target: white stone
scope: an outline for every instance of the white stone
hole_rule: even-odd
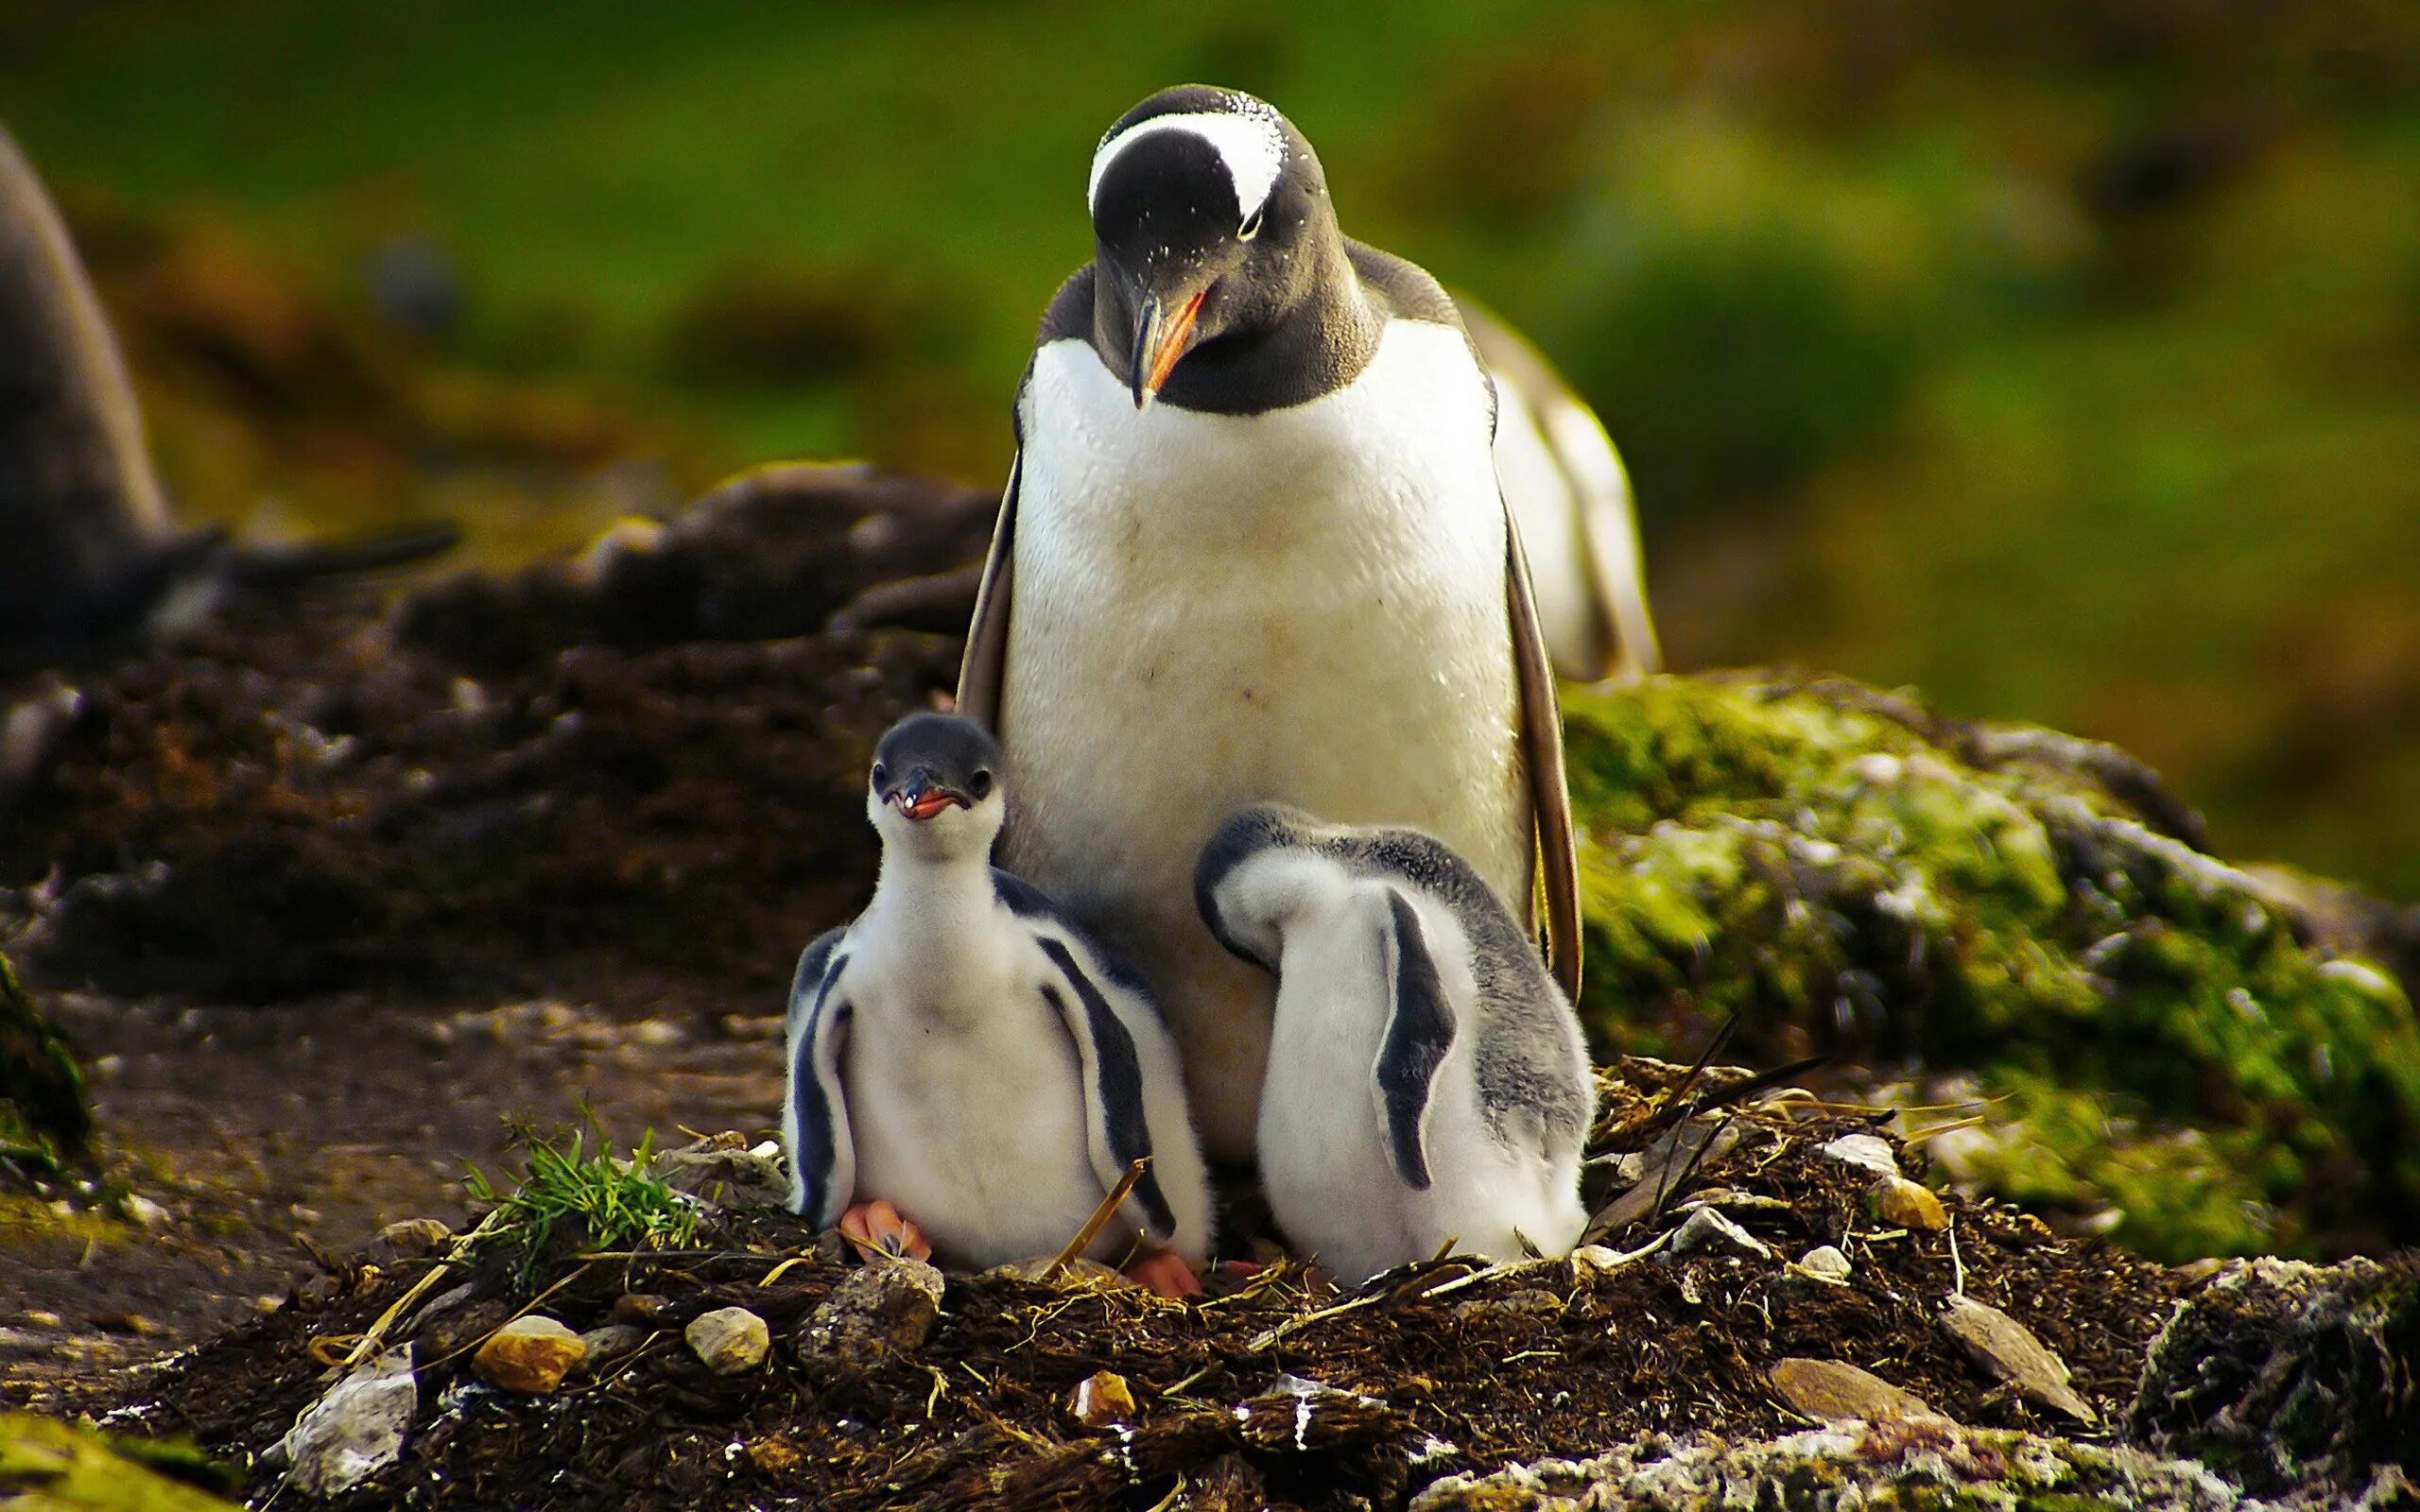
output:
[[[684,1329],[684,1340],[702,1362],[717,1374],[735,1375],[752,1369],[763,1362],[769,1349],[769,1334],[765,1321],[745,1308],[730,1307],[700,1314]]]
[[[419,1402],[410,1345],[386,1351],[343,1378],[302,1413],[278,1445],[289,1462],[288,1482],[305,1493],[329,1496],[340,1495],[397,1460]]]
[[[1888,1176],[1898,1176],[1900,1172],[1895,1156],[1888,1141],[1875,1134],[1853,1134],[1835,1139],[1821,1147],[1821,1154]]]

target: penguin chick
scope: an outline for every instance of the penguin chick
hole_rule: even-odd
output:
[[[1141,982],[1105,956],[1040,892],[988,862],[1007,811],[1001,755],[991,737],[970,719],[928,713],[903,719],[878,744],[866,809],[884,844],[879,877],[871,903],[854,922],[821,936],[803,954],[790,993],[785,1141],[792,1158],[792,1208],[817,1223],[911,1246],[924,1238],[952,1259],[981,1266],[1060,1250],[1138,1160],[1150,1158],[1146,1172],[1087,1253],[1115,1263],[1142,1247],[1131,1273],[1167,1296],[1199,1291],[1193,1269],[1205,1258],[1212,1211],[1205,1169],[1188,1116],[1175,1045]]]
[[[1435,1254],[1443,1246],[1498,1260],[1568,1252],[1586,1225],[1579,1189],[1582,1145],[1593,1110],[1593,1081],[1575,1013],[1505,906],[1470,866],[1445,846],[1417,830],[1329,826],[1289,808],[1260,804],[1235,815],[1204,848],[1196,871],[1196,902],[1209,929],[1228,950],[1278,977],[1272,1040],[1257,1122],[1258,1160],[1273,1212],[1291,1239],[1346,1276],[1359,1277]]]

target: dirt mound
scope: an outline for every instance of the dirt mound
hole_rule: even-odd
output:
[[[470,1290],[400,1318],[391,1339],[411,1342],[420,1406],[398,1460],[338,1500],[339,1506],[738,1508],[798,1496],[820,1507],[1395,1506],[1436,1479],[1551,1456],[1583,1456],[1649,1433],[1769,1436],[1807,1425],[1771,1374],[1791,1357],[1855,1363],[1966,1426],[2066,1431],[2074,1420],[2001,1382],[1940,1326],[1943,1305],[1958,1295],[2005,1311],[2063,1361],[2100,1425],[2118,1421],[2134,1394],[2143,1352],[2184,1287],[2175,1273],[2096,1244],[2059,1242],[2037,1221],[1999,1205],[1947,1198],[1938,1229],[1876,1216],[1881,1174],[1841,1154],[1894,1151],[1891,1141],[1824,1148],[1876,1128],[1872,1117],[1792,1101],[1688,1114],[1685,1072],[1634,1060],[1611,1079],[1596,1149],[1634,1182],[1622,1205],[1636,1216],[1577,1258],[1481,1268],[1455,1260],[1404,1268],[1347,1294],[1291,1261],[1219,1280],[1213,1301],[1187,1308],[1090,1276],[952,1275],[930,1324],[864,1326],[851,1299],[877,1287],[783,1214],[752,1215],[705,1247],[660,1255],[566,1255],[530,1273],[502,1251],[471,1262]],[[372,1325],[434,1261],[334,1272],[266,1318],[172,1365],[119,1403],[112,1426],[194,1435],[205,1448],[251,1467],[255,1496],[282,1474],[267,1455],[331,1380],[324,1359]],[[480,1383],[471,1360],[486,1333],[524,1309],[583,1330],[631,1322],[624,1351],[549,1396],[514,1396]],[[700,1314],[743,1307],[769,1326],[772,1346],[761,1366],[717,1375],[683,1335]],[[1808,1252],[1826,1245],[1847,1262],[1846,1275]]]
[[[41,746],[0,803],[0,920],[26,931],[14,947],[28,975],[52,985],[262,1002],[342,988],[529,984],[633,999],[632,982],[746,989],[785,980],[799,944],[855,907],[875,844],[860,816],[863,763],[888,722],[955,680],[958,641],[915,627],[963,622],[974,581],[964,568],[933,578],[902,574],[980,558],[993,503],[984,495],[859,469],[799,466],[752,474],[662,525],[633,524],[582,558],[496,578],[470,575],[408,597],[389,615],[369,605],[262,606],[195,639],[23,704]]]

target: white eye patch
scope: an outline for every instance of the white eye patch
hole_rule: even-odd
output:
[[[1149,118],[1103,141],[1093,159],[1088,188],[1088,210],[1097,204],[1098,190],[1108,170],[1121,153],[1137,141],[1166,130],[1185,130],[1207,142],[1219,154],[1231,178],[1242,218],[1249,219],[1264,207],[1284,163],[1287,141],[1274,113],[1259,112],[1171,113]]]

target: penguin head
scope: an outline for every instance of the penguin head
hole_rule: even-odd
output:
[[[974,721],[956,715],[919,713],[898,722],[880,740],[870,774],[867,813],[887,846],[902,846],[927,857],[987,857],[1005,816],[1001,752],[990,734]]]
[[[1126,376],[1138,408],[1146,407],[1188,352],[1219,342],[1249,342],[1313,296],[1328,262],[1323,243],[1342,245],[1320,164],[1308,143],[1275,109],[1246,94],[1205,86],[1184,86],[1160,92],[1131,110],[1107,132],[1093,160],[1088,198],[1097,241],[1095,296],[1099,339],[1127,362]]]

